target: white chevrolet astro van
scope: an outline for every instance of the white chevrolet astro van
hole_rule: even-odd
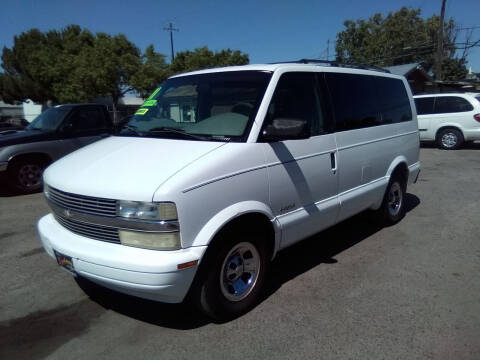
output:
[[[72,153],[51,165],[44,173],[45,195],[52,212],[39,220],[38,231],[46,252],[72,273],[123,293],[170,303],[182,302],[188,296],[206,313],[214,318],[227,318],[241,314],[251,308],[259,298],[269,264],[278,251],[366,209],[377,210],[378,217],[391,224],[404,217],[406,185],[416,181],[420,170],[418,125],[413,99],[406,79],[386,72],[303,61],[298,62],[222,68],[193,72],[169,78],[154,92],[120,133]]]

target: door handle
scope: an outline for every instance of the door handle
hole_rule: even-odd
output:
[[[337,170],[337,166],[336,151],[330,153],[331,167],[331,171],[335,174]]]

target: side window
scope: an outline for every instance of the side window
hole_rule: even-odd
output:
[[[408,121],[412,119],[412,114],[409,99],[402,80],[377,76],[375,79],[379,101],[380,110],[382,118],[381,123],[384,124],[388,124]]]
[[[434,97],[426,97],[424,98],[418,98],[414,99],[416,107],[417,113],[419,115],[433,114],[434,113],[433,109],[434,105]]]
[[[436,98],[435,105],[435,113],[445,113],[464,112],[473,111],[473,106],[465,99],[460,97],[452,96],[440,96]]]
[[[80,132],[96,130],[105,129],[106,127],[105,120],[103,115],[100,110],[92,108],[86,108],[82,109],[77,109],[70,120],[71,123],[75,132]]]
[[[380,118],[377,107],[377,97],[375,91],[375,83],[372,76],[365,75],[334,73],[326,73],[326,78],[332,99],[332,103],[336,121],[336,131],[342,131],[380,125]]]
[[[315,73],[300,72],[284,73],[278,83],[267,113],[266,123],[270,122],[274,119],[278,118],[299,119],[305,120],[310,124],[312,136],[322,134],[328,131],[324,122],[325,117],[322,111],[320,101]]]

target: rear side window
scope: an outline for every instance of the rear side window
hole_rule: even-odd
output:
[[[460,97],[454,96],[440,96],[435,99],[434,113],[447,113],[464,112],[473,111],[473,106],[465,99]]]
[[[372,76],[365,75],[334,73],[326,73],[325,76],[332,99],[332,103],[336,121],[336,130],[341,131],[361,128],[373,126],[381,124],[375,87],[375,82]]]
[[[415,103],[418,115],[422,115],[431,114],[433,113],[434,103],[435,98],[433,97],[427,97],[425,98],[417,98],[415,99]]]
[[[403,81],[398,79],[383,77],[375,77],[375,81],[378,94],[380,111],[381,113],[381,124],[388,124],[408,121],[412,119],[412,114],[409,100]]]

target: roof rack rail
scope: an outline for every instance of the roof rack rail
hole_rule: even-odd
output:
[[[390,73],[389,70],[374,66],[357,63],[353,62],[345,63],[334,61],[314,59],[299,59],[301,60],[286,62],[279,62],[276,64],[285,63],[290,63],[313,64],[325,64],[329,65],[333,67],[344,67],[360,69],[368,70],[372,70],[386,73]]]

